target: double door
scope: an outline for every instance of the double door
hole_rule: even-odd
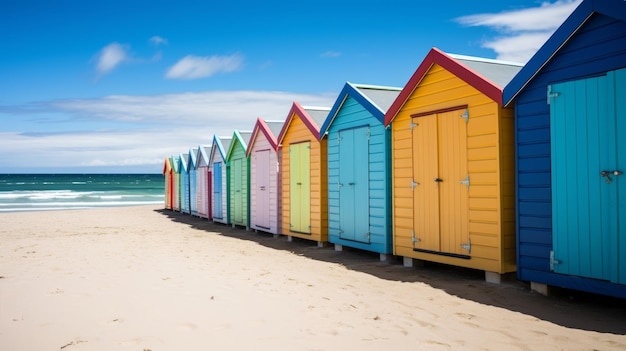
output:
[[[471,248],[469,240],[469,209],[468,205],[469,181],[467,162],[467,121],[465,109],[455,109],[450,111],[445,111],[421,115],[412,118],[412,122],[413,182],[414,221],[412,242],[414,250],[424,252],[469,258]]]

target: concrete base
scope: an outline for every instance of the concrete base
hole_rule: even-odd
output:
[[[406,267],[414,267],[414,259],[410,257],[403,257],[403,266]]]
[[[293,241],[293,237],[291,236],[287,236],[287,238],[288,242],[292,242]]]
[[[335,244],[334,247],[335,251],[341,251],[343,250],[343,246],[339,244]]]
[[[531,290],[545,296],[549,296],[550,294],[550,289],[549,285],[541,283],[534,282],[530,282],[530,286]]]
[[[485,271],[485,280],[487,283],[500,284],[502,280],[502,275],[498,273],[495,272]]]
[[[317,246],[318,248],[322,248],[325,247],[325,243],[323,242],[317,242]]]
[[[275,238],[278,238],[279,236],[279,234],[273,234],[274,239]]]
[[[380,256],[379,260],[382,262],[387,262],[389,259],[389,255],[381,253]]]

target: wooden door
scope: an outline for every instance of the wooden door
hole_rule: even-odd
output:
[[[254,189],[256,193],[255,214],[256,212],[255,225],[258,227],[269,229],[270,227],[270,190],[271,192],[270,183],[270,150],[260,150],[255,153],[256,175],[256,189]]]
[[[222,172],[223,164],[220,162],[215,162],[213,169],[213,181],[213,214],[214,218],[223,219],[223,200],[222,196],[223,186]]]
[[[290,230],[296,232],[307,233],[311,232],[310,214],[311,208],[310,201],[310,142],[302,142],[304,143],[290,144],[289,151],[290,190]]]
[[[339,236],[343,239],[370,243],[369,225],[369,127],[363,127],[343,130],[339,132]]]
[[[470,257],[469,232],[469,178],[467,164],[467,119],[463,117],[465,109],[451,110],[422,115],[412,118],[413,168],[414,231],[414,250],[464,257]]]
[[[626,110],[626,70],[609,72],[607,75],[551,85],[548,92],[550,107],[551,142],[552,224],[553,251],[551,255],[551,267],[554,272],[604,280],[626,284],[626,261],[623,257],[626,247],[626,177],[621,173],[626,171],[626,122],[623,117]]]
[[[231,221],[234,223],[243,225],[245,208],[244,193],[243,185],[244,181],[243,172],[244,172],[243,161],[240,157],[232,160],[231,168],[232,176],[232,181],[231,186],[233,187],[232,192],[233,197],[232,198],[233,203],[232,208]]]

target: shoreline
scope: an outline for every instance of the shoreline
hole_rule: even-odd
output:
[[[0,249],[0,350],[50,349],[67,351],[82,350],[165,350],[260,347],[281,350],[336,350],[354,347],[363,350],[397,349],[540,350],[626,350],[626,301],[591,295],[545,297],[529,291],[523,282],[508,281],[498,285],[485,283],[481,272],[429,264],[420,268],[405,268],[398,262],[379,262],[376,255],[357,250],[334,251],[332,247],[317,248],[316,243],[303,240],[288,242],[287,238],[218,224],[153,205],[88,209],[4,213]]]

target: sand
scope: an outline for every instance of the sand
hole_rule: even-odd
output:
[[[626,350],[626,301],[585,294],[570,293],[547,297],[529,291],[527,284],[514,280],[498,285],[484,282],[483,272],[438,265],[410,268],[403,267],[399,258],[381,263],[376,254],[355,250],[335,251],[332,246],[320,248],[313,242],[296,239],[291,243],[285,237],[230,227],[151,206],[121,208],[0,214],[0,350],[153,350],[521,350]]]

